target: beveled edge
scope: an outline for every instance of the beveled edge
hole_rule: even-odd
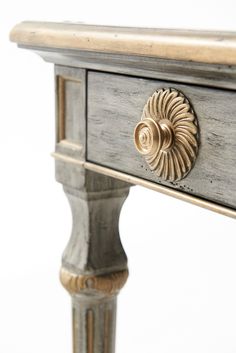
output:
[[[61,49],[80,50],[122,54],[127,55],[140,55],[165,59],[227,65],[236,65],[236,32],[230,32],[200,31],[188,30],[166,29],[138,28],[86,25],[84,24],[68,23],[37,22],[23,22],[16,25],[12,30],[10,34],[10,40],[17,43],[19,46]]]
[[[132,175],[122,172],[106,167],[102,166],[92,162],[79,160],[53,151],[52,156],[55,160],[59,160],[65,162],[65,163],[78,164],[82,166],[86,169],[118,179],[124,181],[133,185],[137,185],[142,186],[147,188],[175,198],[198,206],[212,211],[232,218],[236,218],[236,210],[229,207],[218,204],[180,191],[175,189],[170,188]]]

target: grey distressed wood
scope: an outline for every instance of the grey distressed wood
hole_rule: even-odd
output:
[[[127,270],[127,258],[120,241],[118,225],[120,210],[124,201],[128,194],[130,185],[121,181],[89,171],[84,169],[82,163],[85,158],[86,146],[86,71],[82,69],[55,66],[56,99],[56,115],[57,129],[56,152],[74,159],[80,160],[81,164],[70,163],[56,160],[56,178],[63,186],[71,207],[73,222],[71,236],[62,258],[62,270],[67,272],[68,281],[62,274],[62,283],[70,292],[73,288],[72,297],[73,353],[114,353],[115,347],[115,336],[117,296],[119,288],[114,292],[109,292],[112,287],[117,286],[114,284],[117,275]],[[76,283],[82,278],[85,284],[107,275],[111,277],[105,289],[88,287],[80,288]]]
[[[101,274],[124,270],[127,266],[127,259],[120,242],[118,227],[119,212],[124,200],[127,196],[128,192],[128,184],[114,179],[79,168],[76,172],[76,176],[80,181],[79,189],[73,188],[67,185],[68,181],[63,179],[64,189],[70,202],[73,218],[73,226],[70,240],[64,252],[62,262],[63,268],[78,274]],[[57,164],[57,174],[58,172],[59,164]],[[71,169],[70,174],[73,173]]]
[[[64,189],[69,201],[72,210],[73,224],[71,236],[62,258],[62,268],[75,278],[89,278],[93,281],[100,276],[111,275],[111,284],[117,273],[127,269],[127,258],[120,241],[118,224],[121,207],[129,192],[129,184],[121,181],[86,170],[82,167],[74,164],[69,165],[57,160],[56,165],[56,180],[64,185]],[[73,332],[73,353],[114,353],[115,345],[116,301],[118,290],[110,293],[110,284],[107,284],[103,292],[98,288],[82,288],[76,287],[76,292],[72,294]],[[68,289],[74,286],[75,280],[70,280]]]
[[[107,169],[105,173],[129,180],[140,181],[149,180],[173,189],[179,190],[178,195],[189,194],[236,209],[236,97],[235,34],[205,33],[124,28],[114,28],[66,24],[24,23],[12,30],[11,39],[15,41],[22,47],[33,50],[47,61],[55,64],[56,110],[56,178],[63,186],[71,207],[73,222],[71,236],[62,258],[61,282],[72,296],[73,340],[73,353],[114,353],[115,345],[116,299],[119,291],[127,278],[127,258],[120,241],[118,224],[121,207],[129,192],[129,184],[95,172]],[[191,102],[199,120],[201,145],[195,166],[184,180],[177,182],[164,182],[151,173],[143,158],[136,151],[133,142],[134,127],[140,119],[146,101],[156,89],[171,87],[183,92]],[[130,178],[131,174],[139,178]]]
[[[96,70],[123,74],[127,75],[160,79],[182,82],[193,84],[198,84],[216,87],[220,87],[230,89],[236,89],[236,66],[197,63],[189,61],[181,61],[156,58],[145,56],[124,55],[74,50],[68,50],[47,48],[29,47],[42,57],[45,61],[71,67],[86,68]]]
[[[72,321],[73,343],[73,353],[115,353],[115,342],[116,320],[117,296],[107,296],[106,298],[87,294],[86,296],[77,295],[72,297]]]
[[[77,69],[60,66],[55,66],[55,77],[56,99],[56,152],[75,158],[81,158],[85,156],[86,144],[86,138],[85,134],[86,126],[86,70],[82,69]]]
[[[88,77],[88,128],[87,132],[88,144],[87,160],[118,170],[180,190],[236,209],[236,96],[235,92],[190,85],[184,85],[175,83],[114,75],[103,73],[89,72]],[[181,91],[186,95],[192,104],[198,118],[200,129],[200,147],[195,166],[185,179],[178,182],[165,182],[161,180],[150,171],[143,158],[136,150],[133,143],[133,133],[135,126],[141,118],[143,108],[147,100],[156,89],[171,87]]]

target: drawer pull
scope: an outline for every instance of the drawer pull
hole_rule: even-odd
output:
[[[196,159],[198,148],[199,132],[197,118],[187,98],[180,92],[174,89],[170,88],[168,89],[161,89],[155,92],[148,100],[143,110],[141,120],[136,126],[134,132],[134,141],[136,148],[140,154],[144,156],[147,163],[151,170],[155,172],[157,176],[165,180],[174,181],[183,179],[191,170]]]

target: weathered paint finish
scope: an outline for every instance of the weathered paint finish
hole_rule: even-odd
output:
[[[73,335],[73,353],[114,353],[115,345],[116,299],[119,290],[125,282],[127,277],[127,258],[120,241],[118,224],[121,207],[128,194],[130,185],[125,182],[84,169],[83,164],[86,154],[86,70],[71,68],[56,65],[55,71],[56,95],[56,119],[57,123],[56,136],[56,152],[81,161],[80,165],[68,164],[61,161],[56,161],[56,178],[58,182],[62,183],[71,207],[73,222],[71,236],[62,258],[62,275],[66,272],[68,283],[66,287],[70,292],[72,297]],[[76,285],[77,278],[83,281],[83,286]],[[100,280],[102,276],[102,287]],[[90,285],[95,283],[95,287]]]
[[[126,55],[85,51],[80,50],[75,52],[70,50],[57,49],[56,51],[52,49],[31,47],[31,49],[41,56],[45,61],[64,66],[96,70],[100,71],[118,73],[131,76],[146,77],[193,84],[199,84],[207,86],[218,87],[230,89],[236,89],[236,66],[210,64],[166,59],[156,58],[146,56]]]
[[[60,66],[56,66],[55,69],[56,103],[56,151],[63,154],[76,158],[84,158],[86,146],[86,137],[84,132],[86,131],[86,70],[82,69],[77,69]]]
[[[33,50],[49,62],[55,63],[56,91],[56,178],[63,186],[71,206],[73,221],[71,237],[63,255],[62,264],[63,283],[72,296],[73,320],[73,353],[114,353],[115,341],[116,295],[127,278],[127,258],[120,241],[118,226],[120,210],[129,190],[129,182],[146,186],[193,203],[195,195],[236,209],[236,92],[236,33],[178,31],[92,26],[77,24],[34,23],[27,22],[14,27],[10,38],[22,47]],[[147,99],[156,89],[170,86],[183,91],[191,102],[199,120],[201,145],[194,169],[183,181],[172,183],[163,182],[151,174],[143,159],[137,153],[133,144],[133,129],[140,118]],[[221,209],[215,204],[199,199],[196,203],[227,215],[227,206]],[[87,79],[88,70],[97,70],[101,73],[90,71]]]
[[[116,318],[116,314],[117,300],[116,296],[105,297],[83,296],[77,296],[72,297],[72,303],[73,313],[72,317],[73,337],[73,353],[115,353],[115,340]]]
[[[152,181],[225,205],[236,208],[236,119],[235,115],[236,109],[236,92],[190,85],[184,85],[173,82],[168,82],[121,76],[104,73],[88,72],[88,150],[87,155],[89,161],[136,176]],[[134,146],[133,137],[134,128],[140,120],[145,103],[156,89],[171,87],[183,92],[190,101],[198,119],[200,130],[200,147],[196,162],[192,170],[183,180],[176,182],[166,182],[159,178],[151,172],[143,157],[137,152]]]
[[[91,276],[91,280],[97,276],[113,274],[108,281],[116,280],[115,274],[127,269],[127,258],[120,240],[118,223],[121,207],[129,192],[129,184],[121,181],[86,170],[80,166],[75,168],[57,160],[56,165],[56,179],[62,183],[70,204],[72,212],[73,224],[70,240],[63,254],[62,267],[72,274],[80,276]],[[87,286],[78,289],[78,293],[72,293],[73,317],[73,339],[74,353],[114,353],[115,341],[116,299],[118,291],[113,294],[106,293],[106,282],[103,291],[90,285],[87,280]],[[113,283],[107,283],[108,290]]]

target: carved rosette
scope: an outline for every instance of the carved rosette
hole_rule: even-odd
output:
[[[151,170],[155,172],[157,176],[165,180],[174,181],[183,179],[190,171],[196,159],[198,148],[198,135],[199,135],[197,118],[187,98],[180,92],[172,88],[167,89],[161,89],[155,92],[148,100],[143,110],[141,120],[137,125],[134,132],[134,140],[136,148],[145,158]]]

